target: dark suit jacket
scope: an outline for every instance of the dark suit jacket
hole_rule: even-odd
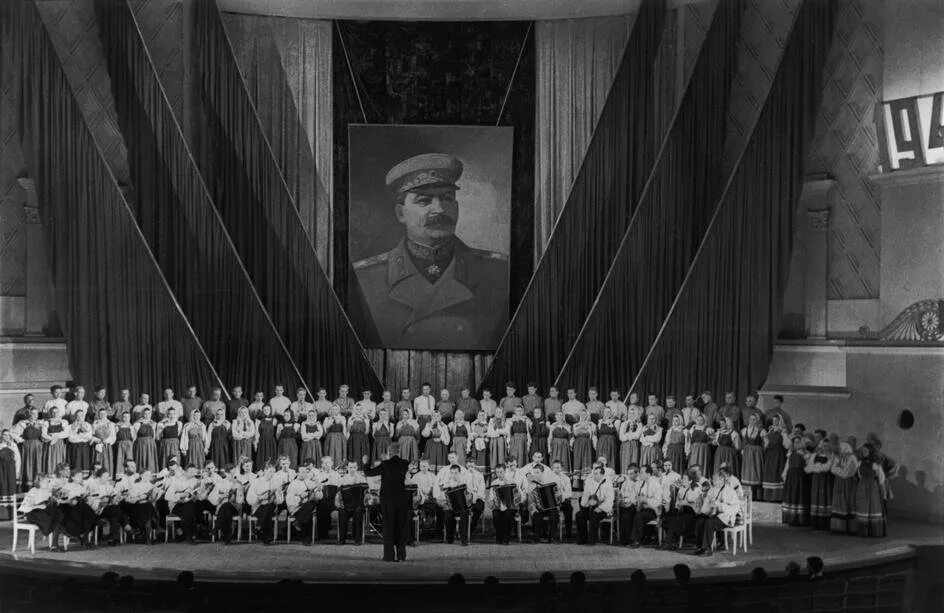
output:
[[[405,486],[405,480],[410,463],[398,456],[394,456],[375,467],[364,469],[365,476],[381,476],[380,499],[381,505],[390,506],[408,506],[413,502],[409,499]]]

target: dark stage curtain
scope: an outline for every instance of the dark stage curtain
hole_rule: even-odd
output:
[[[356,392],[367,388],[379,393],[380,384],[349,321],[319,263],[311,239],[302,224],[292,194],[279,167],[239,71],[217,4],[212,0],[198,0],[194,30],[202,119],[198,124],[199,163],[217,209],[280,336],[305,379],[333,391],[346,382]]]
[[[241,385],[248,390],[269,389],[278,382],[290,387],[305,381],[283,345],[235,250],[190,153],[152,65],[131,10],[126,3],[97,0],[96,9],[119,121],[127,143],[137,220],[171,287],[226,386]]]
[[[544,389],[553,381],[590,310],[635,208],[642,187],[650,173],[661,136],[655,120],[656,81],[655,61],[664,27],[666,8],[663,0],[647,0],[641,5],[619,69],[570,195],[556,223],[549,242],[496,354],[490,370],[480,388],[489,388],[494,392],[503,389],[505,380],[517,380],[519,390],[531,379]]]
[[[115,398],[122,386],[130,389],[135,397],[143,391],[158,399],[164,386],[179,389],[190,382],[206,388],[222,384],[175,299],[136,223],[134,215],[104,159],[82,115],[53,46],[32,2],[7,3],[2,13],[4,42],[12,44],[20,79],[19,132],[31,179],[35,181],[50,268],[56,292],[56,305],[69,351],[70,370],[76,380],[87,386],[104,384]]]
[[[355,296],[347,297],[351,266],[348,250],[348,124],[361,123],[453,125],[514,126],[509,304],[513,310],[533,270],[534,131],[535,97],[534,33],[527,22],[471,22],[449,23],[362,22],[337,22],[333,51],[335,123],[334,182],[334,286],[350,309],[359,308]],[[491,352],[458,352],[391,350],[370,347],[369,356],[387,389],[416,388],[428,380],[435,388],[447,387],[454,393],[466,385],[474,391],[491,362]],[[363,102],[365,118],[358,102],[358,91]]]
[[[636,372],[673,301],[700,244],[728,177],[721,175],[731,83],[737,68],[737,49],[744,4],[741,0],[723,0],[718,6],[677,114],[670,128],[609,271],[585,324],[554,381],[559,385],[584,390],[595,385],[605,390],[625,388],[627,374]]]
[[[821,99],[823,70],[833,31],[836,3],[832,0],[804,0],[775,79],[753,135],[739,163],[699,251],[651,351],[635,375],[632,389],[683,393],[700,389],[737,392],[741,396],[761,385],[766,378],[773,344],[777,334],[789,267],[794,229],[795,207],[802,188],[805,155],[813,135],[815,119]]]

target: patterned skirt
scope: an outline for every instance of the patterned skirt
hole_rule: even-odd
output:
[[[571,472],[572,468],[571,455],[571,450],[568,439],[560,438],[552,438],[549,447],[549,459],[551,464],[556,461],[560,461],[562,466],[562,470],[567,473]]]
[[[680,443],[671,443],[667,446],[665,459],[671,462],[674,471],[681,474],[687,470],[684,441]]]
[[[855,499],[855,511],[857,531],[859,536],[876,537],[886,537],[886,516],[883,501],[877,480],[873,478],[859,480],[856,488]]]
[[[57,439],[50,443],[46,443],[44,449],[44,472],[47,474],[54,474],[56,466],[67,461],[67,448],[64,439]]]
[[[626,468],[631,464],[638,464],[640,452],[640,443],[636,440],[622,442],[620,448],[620,460],[619,464],[621,472],[625,472]]]
[[[444,443],[440,440],[434,440],[430,439],[427,442],[423,458],[429,461],[431,471],[436,472],[442,467],[448,465],[448,449]]]
[[[450,446],[450,451],[457,454],[458,458],[458,462],[460,466],[465,466],[466,460],[466,450],[468,439],[465,437],[459,436],[455,436],[451,439]]]
[[[36,484],[43,470],[43,442],[38,439],[26,439],[23,443],[21,459],[21,486],[25,492]],[[84,443],[85,451],[85,461],[84,470],[89,470],[88,457],[88,445]]]
[[[830,530],[843,533],[854,533],[856,530],[855,499],[856,501],[857,476],[846,478],[834,478],[833,482],[832,503],[830,523]]]
[[[91,451],[88,443],[84,442],[80,443],[70,443],[68,449],[69,463],[73,472],[81,472],[88,473],[91,468]],[[26,474],[25,472],[26,463],[24,460],[24,479]],[[24,458],[27,456],[24,449]]]
[[[603,456],[607,458],[607,466],[618,473],[620,472],[618,461],[617,440],[615,435],[608,434],[598,437],[596,455],[599,457]]]
[[[722,464],[726,464],[735,476],[740,476],[739,456],[737,450],[731,446],[718,446],[714,455],[713,474],[717,473]]]
[[[335,470],[345,465],[346,461],[346,444],[343,432],[328,432],[323,439],[323,454],[326,456],[332,456]]]
[[[320,466],[322,455],[321,441],[317,439],[312,439],[302,442],[300,450],[300,463],[303,464],[310,459],[314,461],[316,466]]]
[[[810,510],[811,524],[814,529],[828,530],[830,526],[830,522],[832,513],[832,503],[833,475],[828,472],[814,473],[810,480],[811,485],[810,496]]]
[[[284,456],[288,457],[291,469],[297,469],[298,465],[298,457],[299,451],[296,439],[292,438],[285,438],[279,437],[277,449],[279,457]]]
[[[128,460],[134,461],[133,446],[133,442],[130,440],[119,440],[116,444],[116,458],[115,467],[117,473],[124,473],[125,463]]]
[[[782,522],[789,525],[798,526],[805,526],[809,524],[810,502],[810,487],[809,478],[802,467],[790,468],[785,479],[783,491],[784,493],[782,507]]]
[[[147,471],[154,473],[159,470],[159,463],[156,443],[154,437],[139,437],[134,441],[133,450],[134,459],[139,473]]]
[[[785,463],[785,453],[781,447],[765,449],[764,461],[763,482],[763,500],[770,502],[781,502],[783,499],[783,470]]]
[[[12,450],[5,449],[0,456],[0,521],[11,520],[13,517],[10,505],[15,503],[17,480],[15,459]]]
[[[692,442],[690,446],[690,451],[688,461],[688,467],[700,466],[702,472],[702,476],[709,477],[713,466],[711,448],[710,444],[705,442]]]
[[[746,444],[742,451],[742,457],[743,463],[741,469],[740,479],[743,484],[747,486],[762,486],[764,474],[763,468],[764,452],[762,445],[750,444]]]
[[[574,438],[573,455],[573,473],[585,475],[590,473],[594,460],[594,451],[590,437],[586,436],[579,436]]]
[[[519,467],[523,466],[528,463],[528,441],[526,433],[513,433],[510,438],[509,443],[509,455],[511,459],[515,459]]]
[[[663,460],[661,446],[653,444],[648,446],[641,446],[640,458],[639,465],[650,465],[655,462],[660,462]]]

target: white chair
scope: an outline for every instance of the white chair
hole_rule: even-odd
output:
[[[731,551],[732,555],[736,555],[738,546],[738,538],[740,537],[742,549],[745,553],[748,551],[748,526],[752,524],[751,512],[752,510],[750,491],[748,489],[745,495],[740,498],[740,505],[741,511],[732,527],[727,527],[722,530],[724,539],[725,548]],[[730,538],[731,546],[728,545]]]
[[[598,525],[598,541],[600,537],[600,532],[602,529],[604,524],[609,524],[609,543],[611,546],[614,542],[614,535],[618,540],[619,536],[619,522],[615,515],[610,514],[599,520]]]
[[[181,521],[179,516],[168,514],[165,518],[165,543],[168,543],[172,534],[173,534],[177,523]]]
[[[18,512],[16,500],[2,504],[10,508],[13,519],[13,536],[11,552],[15,553],[18,543],[18,536],[20,531],[25,531],[28,535],[28,544],[31,554],[35,555],[35,535],[39,530],[39,526],[30,522],[25,521],[25,517]],[[51,544],[51,534],[49,540]]]
[[[663,531],[662,520],[661,515],[655,519],[647,522],[647,526],[653,526],[656,528],[657,538],[657,542],[660,547],[663,541]]]

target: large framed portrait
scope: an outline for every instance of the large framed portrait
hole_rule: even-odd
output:
[[[513,128],[503,127],[353,124],[349,126],[349,251],[354,273],[350,277],[351,321],[366,346],[378,348],[445,350],[494,350],[508,323],[508,301]]]

